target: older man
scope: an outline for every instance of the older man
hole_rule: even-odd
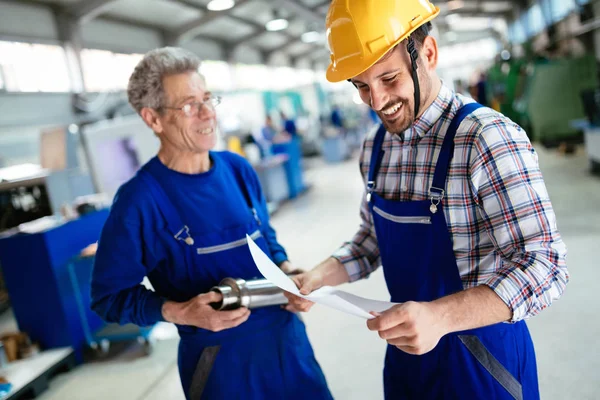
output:
[[[137,175],[119,189],[100,240],[94,270],[92,286],[93,308],[107,321],[147,326],[163,320],[177,324],[181,339],[179,347],[179,368],[185,397],[195,399],[331,399],[321,368],[315,359],[302,322],[293,314],[278,307],[268,307],[251,312],[245,308],[229,311],[215,311],[210,304],[222,298],[209,290],[226,277],[249,279],[260,276],[246,247],[246,234],[250,235],[281,268],[287,271],[292,267],[270,224],[266,204],[256,174],[244,159],[232,153],[211,151],[216,142],[217,129],[215,108],[220,99],[211,94],[198,70],[200,61],[193,53],[177,48],[163,48],[149,52],[137,66],[129,81],[128,96],[131,104],[160,140],[158,155],[141,168]],[[146,289],[139,284],[146,275],[156,291]]]

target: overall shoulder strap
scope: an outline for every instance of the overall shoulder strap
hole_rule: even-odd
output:
[[[370,199],[370,193],[372,193],[375,187],[375,183],[377,175],[384,153],[381,148],[384,140],[386,131],[382,123],[377,131],[376,135],[374,139],[373,144],[371,155],[370,164],[368,175],[367,190],[368,194],[367,195]]]
[[[483,106],[478,103],[470,103],[461,107],[453,118],[447,131],[438,157],[435,169],[432,186],[429,193],[433,196],[436,195],[440,197],[443,197],[446,179],[451,159],[452,159],[454,151],[454,139],[458,128],[464,119],[473,112]]]

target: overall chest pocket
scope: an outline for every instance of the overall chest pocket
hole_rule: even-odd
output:
[[[388,213],[384,211],[379,207],[375,206],[372,210],[381,217],[389,221],[397,223],[406,224],[427,224],[425,225],[431,224],[431,216],[398,216]]]

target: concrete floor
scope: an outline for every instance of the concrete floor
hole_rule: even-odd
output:
[[[566,156],[538,147],[541,165],[557,216],[559,227],[569,248],[568,263],[572,277],[564,297],[529,324],[536,345],[542,399],[600,399],[600,340],[600,323],[596,313],[598,307],[594,297],[600,277],[596,251],[600,243],[600,213],[597,208],[600,204],[600,179],[589,176],[587,160],[582,149],[575,156]],[[280,240],[287,248],[291,259],[299,267],[310,268],[327,256],[354,232],[359,221],[358,208],[362,187],[356,160],[334,165],[326,165],[319,161],[311,161],[307,179],[313,186],[311,191],[296,201],[286,204],[273,218],[272,223],[278,231]],[[183,399],[177,372],[176,357],[177,339],[169,325],[161,328],[151,357],[137,357],[136,345],[132,345],[122,354],[107,361],[87,364],[54,379],[49,390],[39,400],[132,399],[136,400]],[[305,318],[311,340],[335,398],[347,400],[379,399],[383,397],[381,377],[385,344],[376,334],[367,330],[364,321],[317,305]],[[370,279],[348,286],[344,289],[369,298],[387,300],[387,293],[382,274],[379,270]]]

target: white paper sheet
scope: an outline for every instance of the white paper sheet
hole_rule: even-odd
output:
[[[248,245],[254,261],[257,267],[263,276],[274,284],[282,289],[300,297],[305,298],[314,302],[325,305],[338,310],[361,318],[370,319],[374,318],[369,311],[382,312],[392,307],[394,303],[368,299],[326,286],[319,289],[306,296],[301,295],[296,285],[281,269],[277,267],[261,249],[256,244],[251,237],[247,235]]]

